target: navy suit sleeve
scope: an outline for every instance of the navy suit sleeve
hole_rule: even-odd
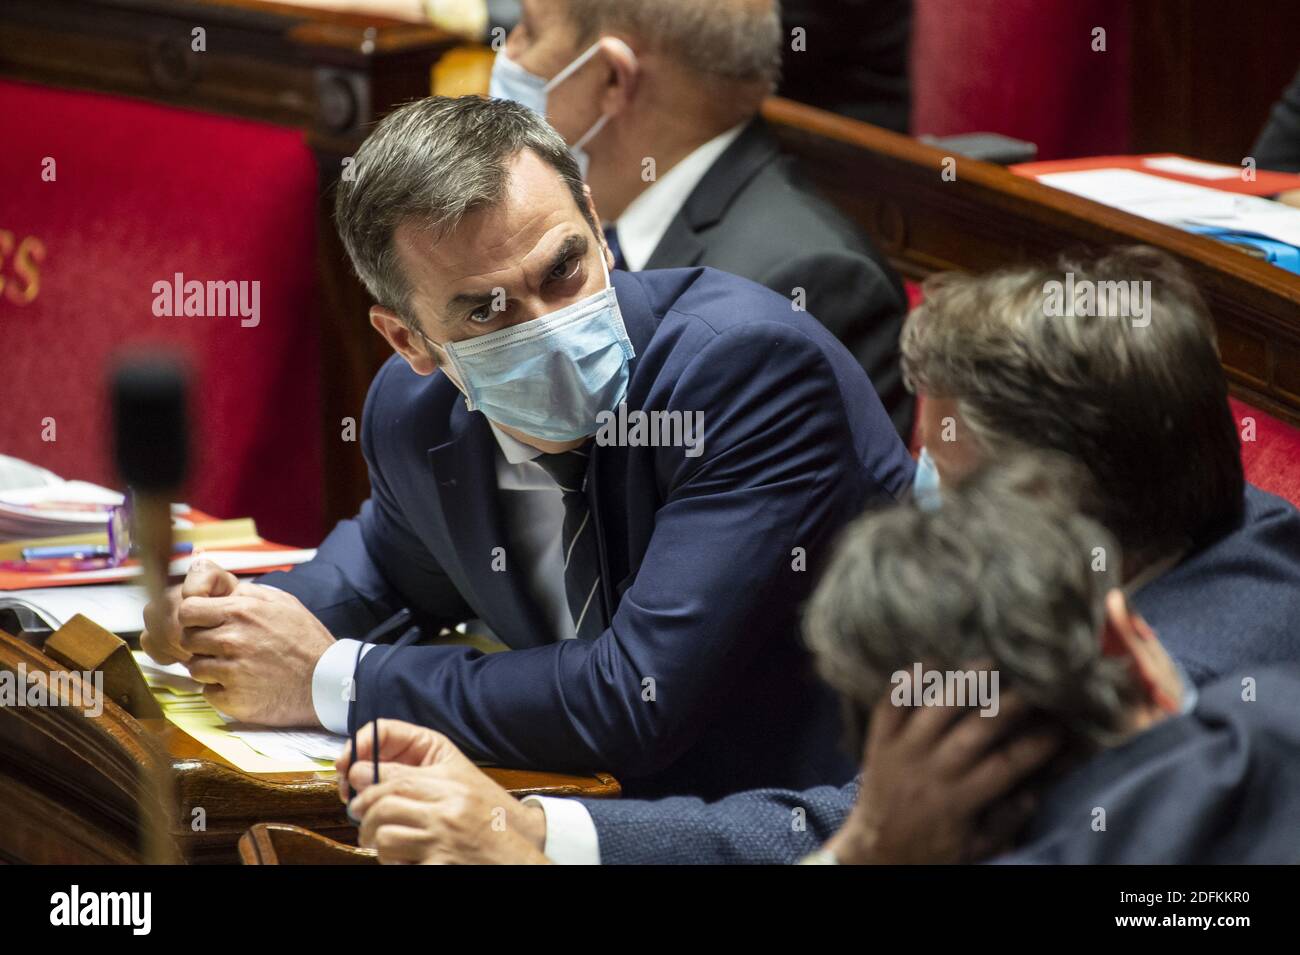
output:
[[[380,701],[379,713],[441,730],[473,757],[509,765],[608,771],[629,777],[654,773],[673,762],[704,731],[709,710],[727,697],[766,637],[793,639],[771,620],[794,620],[792,609],[807,593],[806,571],[791,555],[802,546],[810,569],[822,556],[819,548],[881,488],[871,488],[846,418],[843,393],[819,347],[791,325],[756,321],[709,338],[677,377],[666,403],[670,410],[704,412],[704,453],[691,459],[679,448],[655,449],[667,496],[658,510],[643,562],[622,598],[610,626],[599,638],[488,655],[458,647],[413,647],[366,656],[359,669],[359,723],[376,715],[363,701]]]
[[[322,543],[314,559],[291,570],[264,575],[257,581],[294,594],[338,638],[359,637],[404,606],[412,611],[415,622],[431,633],[474,616],[463,599],[407,522],[389,486],[375,450],[376,411],[389,365],[384,365],[371,387],[362,416],[361,441],[370,476],[371,494],[356,518],[340,522]]]
[[[805,306],[855,357],[867,373],[903,440],[910,440],[914,413],[914,399],[905,387],[901,370],[899,344],[905,310],[905,297],[901,289],[868,254],[846,250],[815,252],[792,260],[761,279],[762,284],[792,298],[795,287],[807,290]]]
[[[840,787],[823,786],[803,791],[764,789],[739,793],[709,804],[695,797],[674,797],[657,800],[582,800],[596,827],[601,864],[791,864],[821,847],[841,826],[856,799],[856,782]]]

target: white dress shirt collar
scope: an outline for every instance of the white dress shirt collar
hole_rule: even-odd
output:
[[[704,176],[715,162],[748,125],[746,121],[713,138],[695,149],[660,177],[631,202],[615,223],[620,247],[627,267],[631,272],[643,269],[674,219]]]
[[[515,465],[534,460],[543,453],[539,450],[527,445],[503,431],[493,422],[489,420],[489,424],[498,444],[500,450],[506,461],[510,464]]]

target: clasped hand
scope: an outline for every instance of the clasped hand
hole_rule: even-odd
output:
[[[319,726],[312,700],[312,677],[317,661],[334,640],[324,625],[292,595],[272,587],[241,581],[212,562],[200,559],[194,561],[182,585],[170,589],[165,599],[151,602],[145,609],[141,648],[160,664],[183,663],[195,680],[203,684],[205,697],[220,711],[242,721],[271,726]]]

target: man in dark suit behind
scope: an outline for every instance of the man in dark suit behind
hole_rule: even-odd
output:
[[[340,732],[378,714],[436,727],[481,759],[512,766],[612,771],[630,791],[720,793],[749,786],[843,781],[853,766],[835,747],[835,703],[815,681],[797,636],[797,611],[840,528],[868,505],[896,500],[910,484],[914,466],[864,373],[825,327],[760,285],[708,268],[613,273],[592,203],[565,142],[536,113],[509,101],[469,97],[419,100],[389,114],[356,153],[356,177],[340,184],[335,217],[350,257],[375,299],[370,321],[398,353],[376,374],[360,429],[373,489],[357,518],[338,525],[310,562],[250,584],[213,570],[192,573],[178,611],[151,605],[141,645],[157,658],[184,660],[219,709],[244,720],[281,725],[318,724]],[[477,616],[513,651],[486,655],[463,647],[407,644]],[[391,648],[367,648],[354,640],[402,608],[416,625]]]
[[[667,0],[651,4],[636,0],[524,0],[522,18],[494,66],[492,94],[516,99],[545,114],[579,157],[619,265],[632,270],[706,265],[762,283],[811,313],[839,338],[865,368],[901,435],[910,436],[914,402],[902,385],[896,348],[906,301],[899,279],[863,233],[811,190],[790,159],[780,155],[773,134],[757,114],[763,99],[777,87],[784,39],[779,14],[772,0]]]
[[[956,482],[977,465],[1025,448],[1064,454],[1089,469],[1095,489],[1086,506],[1123,546],[1123,582],[1137,610],[1145,615],[1197,686],[1239,670],[1243,664],[1285,664],[1300,659],[1300,515],[1291,504],[1245,482],[1239,438],[1216,345],[1214,324],[1203,299],[1180,264],[1152,247],[1133,247],[1050,266],[1009,267],[981,277],[946,275],[927,282],[924,304],[909,315],[901,341],[907,379],[924,396],[918,429],[924,445],[916,486]]]
[[[1250,153],[1257,161],[1260,168],[1296,173],[1300,173],[1300,74],[1298,72],[1271,111],[1267,122]]]

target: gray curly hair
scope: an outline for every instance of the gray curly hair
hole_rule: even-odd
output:
[[[975,474],[956,491],[945,490],[941,508],[929,511],[906,505],[861,517],[846,531],[807,608],[803,628],[822,677],[840,693],[850,720],[850,745],[861,746],[866,714],[889,689],[891,674],[919,663],[930,669],[971,669],[973,661],[990,660],[1003,689],[1013,688],[1081,745],[1104,745],[1117,739],[1136,689],[1121,662],[1101,656],[1106,594],[1118,584],[1119,551],[1113,536],[1098,523],[1078,513],[1076,500],[1084,479],[1063,457],[1025,454]]]

